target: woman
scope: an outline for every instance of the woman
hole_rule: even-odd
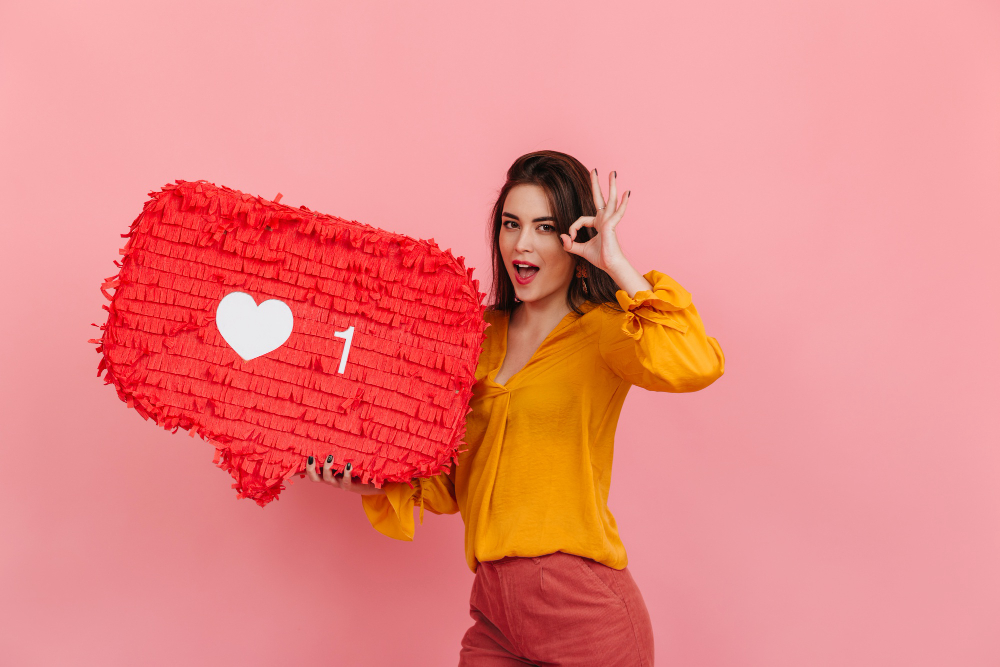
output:
[[[459,665],[571,664],[576,665],[653,665],[652,627],[643,599],[627,568],[627,556],[608,504],[615,426],[631,384],[655,391],[682,392],[701,390],[724,373],[724,356],[716,340],[707,336],[687,290],[657,270],[641,276],[623,255],[615,231],[625,212],[630,193],[618,200],[615,172],[611,174],[606,202],[596,174],[565,153],[542,151],[521,156],[510,168],[491,215],[494,302],[484,315],[489,324],[477,371],[466,435],[468,446],[449,473],[407,484],[386,483],[381,490],[354,481],[349,474],[338,477],[330,456],[319,474],[310,458],[308,476],[362,494],[363,508],[374,527],[392,538],[412,540],[414,504],[438,514],[460,512],[465,523],[466,557],[475,577],[469,606],[474,622],[463,638]]]

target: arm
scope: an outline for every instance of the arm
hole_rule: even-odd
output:
[[[650,271],[642,278],[651,284],[652,289],[639,291],[630,297],[624,289],[616,294],[624,313],[607,313],[599,342],[601,356],[615,374],[632,384],[654,391],[681,392],[696,391],[708,386],[724,373],[725,358],[717,340],[706,335],[704,326],[688,292],[669,276],[656,271]]]
[[[414,479],[412,484],[387,482],[379,489],[371,483],[364,484],[352,478],[350,462],[345,467],[343,473],[339,477],[331,454],[323,463],[322,472],[317,472],[314,457],[309,456],[305,473],[312,481],[325,483],[361,495],[363,508],[373,527],[389,537],[402,540],[412,540],[414,535],[413,508],[415,503],[420,503],[422,523],[424,506],[435,514],[452,513],[458,511],[454,490],[454,464],[450,472],[426,479]]]
[[[565,250],[581,257],[608,274],[620,288],[616,295],[625,315],[606,318],[600,342],[602,356],[613,372],[629,382],[651,390],[676,392],[695,391],[709,385],[724,372],[724,355],[716,340],[707,336],[701,320],[688,292],[667,275],[654,271],[642,275],[628,262],[617,239],[616,228],[624,216],[630,197],[629,191],[618,201],[615,171],[609,177],[609,197],[606,203],[595,170],[591,174],[594,203],[598,215],[580,217],[562,237]],[[583,244],[575,240],[576,232],[584,226],[594,228],[597,234]]]
[[[453,464],[450,471],[433,477],[413,479],[413,487],[405,483],[387,483],[382,486],[383,493],[379,495],[362,495],[362,505],[367,517],[375,529],[392,538],[409,541],[413,539],[415,528],[413,517],[413,507],[418,504],[421,508],[420,519],[422,524],[424,507],[435,514],[450,514],[458,511],[454,488],[454,479],[455,465]]]

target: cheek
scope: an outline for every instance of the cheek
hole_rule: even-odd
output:
[[[562,244],[559,238],[555,237],[554,242],[545,244],[544,252],[539,253],[543,256],[545,262],[545,266],[550,269],[550,275],[551,279],[557,282],[561,282],[568,275],[572,272],[574,262],[573,257],[562,248]]]
[[[515,236],[506,231],[501,231],[498,241],[501,256],[504,260],[505,264],[508,264],[512,255],[513,247],[516,241]]]

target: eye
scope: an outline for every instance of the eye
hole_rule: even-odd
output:
[[[548,224],[543,224],[538,227],[542,231],[555,231],[556,228],[552,225]]]
[[[502,226],[508,229],[513,229],[517,228],[517,222],[516,222],[512,220],[505,220],[502,222]]]

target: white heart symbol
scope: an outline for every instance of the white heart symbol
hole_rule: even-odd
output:
[[[266,300],[258,306],[251,295],[240,292],[232,292],[221,300],[216,311],[216,325],[223,338],[241,358],[248,361],[272,351],[283,345],[292,332],[294,319],[291,309],[282,301],[274,299]]]

